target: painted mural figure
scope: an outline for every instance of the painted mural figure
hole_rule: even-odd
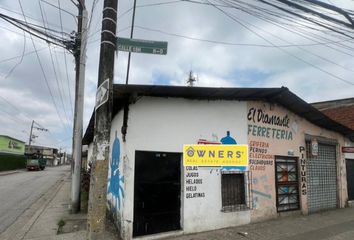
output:
[[[232,144],[237,144],[236,140],[230,136],[230,131],[227,131],[227,136],[224,137],[219,141],[223,144],[229,145]]]
[[[117,137],[117,130],[115,133],[115,137],[112,148],[111,162],[110,167],[111,170],[109,180],[108,178],[109,184],[108,193],[111,193],[113,198],[113,207],[117,209],[120,209],[121,200],[124,198],[124,190],[123,188],[124,178],[125,177],[120,175],[120,171],[119,167],[120,161],[120,143],[118,138]]]

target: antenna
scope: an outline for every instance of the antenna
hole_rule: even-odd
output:
[[[197,78],[193,75],[193,71],[192,70],[189,72],[189,76],[187,81],[187,85],[191,87],[192,87],[194,86],[196,81],[197,81]]]

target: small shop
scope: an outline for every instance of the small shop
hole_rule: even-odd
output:
[[[286,88],[213,88],[131,85],[114,85],[114,109],[111,130],[111,155],[107,183],[107,205],[124,240],[138,237],[185,234],[241,225],[278,217],[284,212],[288,214],[309,214],[320,211],[345,207],[348,199],[345,158],[340,149],[347,143],[354,139],[354,131],[333,121],[292,93]],[[93,114],[82,143],[89,146],[88,152],[92,154],[94,118]],[[243,164],[232,164],[218,165],[215,157],[230,159],[239,158]],[[185,155],[198,156],[201,161],[197,164],[187,164],[183,160]]]

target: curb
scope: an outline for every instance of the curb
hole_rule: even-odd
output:
[[[16,171],[12,171],[0,172],[0,176],[4,176],[13,174],[22,172],[18,170],[14,170]]]

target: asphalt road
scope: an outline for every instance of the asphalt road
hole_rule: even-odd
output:
[[[0,176],[0,234],[8,227],[28,208],[40,197],[56,183],[57,181],[70,172],[70,166],[62,166],[58,167],[48,167],[43,171],[21,171],[21,172],[3,176]]]

